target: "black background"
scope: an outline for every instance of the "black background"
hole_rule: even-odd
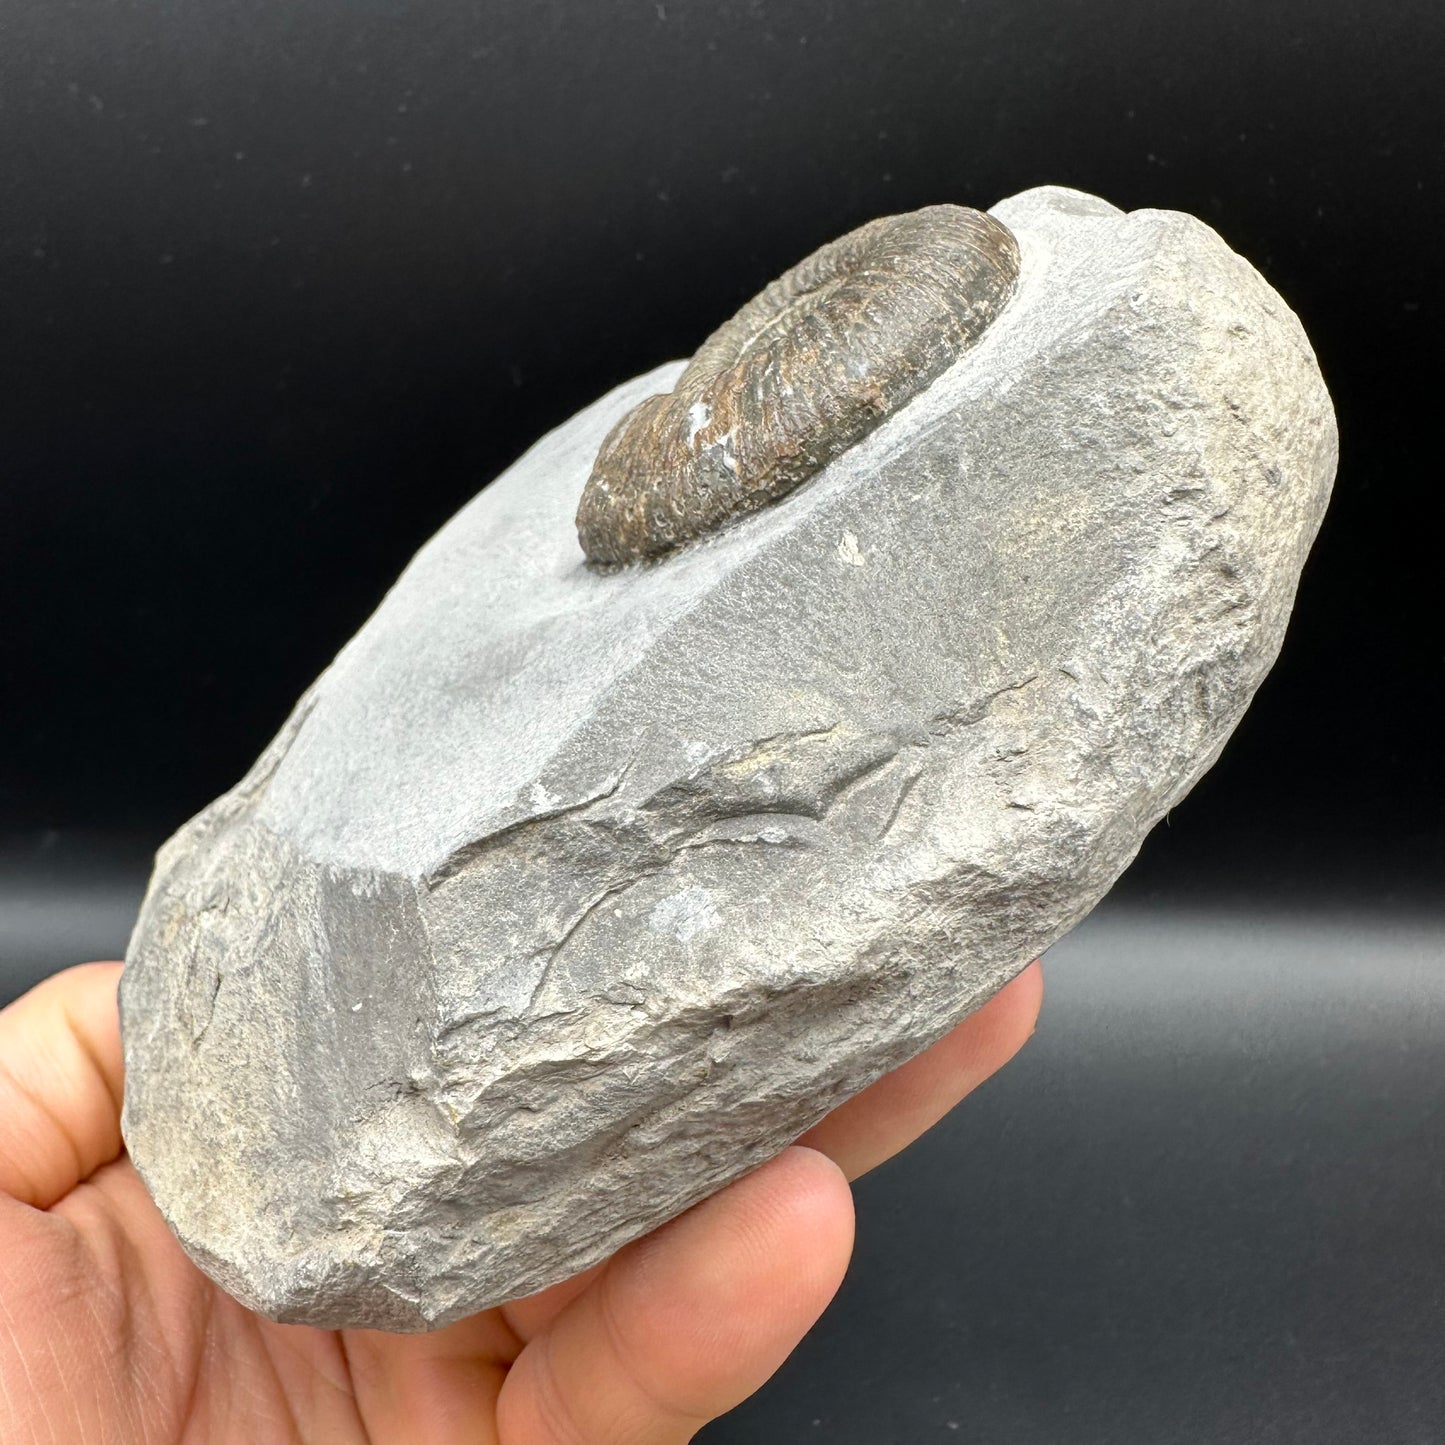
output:
[[[1190,862],[1223,869],[1245,847],[1438,865],[1441,719],[1439,390],[1445,9],[1435,3],[919,0],[860,3],[524,3],[393,6],[334,1],[24,0],[7,6],[0,46],[0,379],[4,469],[0,537],[6,730],[0,816],[11,829],[120,826],[163,834],[239,776],[299,692],[363,619],[420,541],[539,434],[620,379],[692,348],[721,317],[812,247],[873,215],[947,199],[981,206],[1043,181],[1089,188],[1122,205],[1192,209],[1256,263],[1304,318],[1339,406],[1343,456],[1337,494],[1307,578],[1285,659],[1226,759],[1187,810]]]
[[[1354,921],[1440,915],[1444,644],[1441,637],[1440,238],[1445,232],[1445,7],[1436,0],[889,0],[885,3],[556,0],[390,5],[344,0],[11,0],[0,14],[0,904],[0,959],[13,985],[85,948],[118,949],[150,849],[237,777],[427,534],[543,431],[620,379],[691,348],[759,286],[819,243],[874,215],[946,200],[983,206],[1039,182],[1072,184],[1124,205],[1193,210],[1257,265],[1304,319],[1337,403],[1343,444],[1339,480],[1280,663],[1220,764],[1151,840],[1118,893],[1154,920],[1282,911],[1318,931],[1347,906]],[[1280,1396],[1275,1414],[1219,1439],[1331,1438]],[[1440,1359],[1419,1334],[1389,1388],[1415,1400]],[[1399,1156],[1425,1215],[1445,1204],[1445,1184]],[[1062,1413],[1049,1426],[997,1423],[990,1440],[1067,1439]],[[1415,1074],[1395,1103],[1438,1122],[1442,1101]],[[1445,1440],[1438,1422],[1378,1438]],[[1162,1275],[1152,1302],[1166,1331],[1170,1296]],[[801,1390],[826,1395],[828,1355]],[[1231,1328],[1275,1328],[1245,1307]],[[1418,1022],[1421,994],[1405,991],[1398,1006]]]

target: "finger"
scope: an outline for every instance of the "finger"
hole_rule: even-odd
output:
[[[594,1282],[521,1352],[502,1390],[498,1418],[502,1440],[548,1445],[678,1445],[758,1388],[777,1369],[826,1306],[843,1278],[852,1244],[853,1220],[850,1191],[837,1167],[815,1151],[794,1147],[617,1255]]]
[[[798,1141],[831,1157],[852,1180],[903,1149],[1012,1058],[1033,1033],[1042,1000],[1042,970],[1036,961],[932,1047],[835,1109]]]
[[[119,1123],[123,1075],[116,1000],[120,963],[94,963],[71,968],[44,981],[0,1013],[0,1193],[39,1208],[49,1207],[123,1150]]]
[[[535,1294],[506,1304],[501,1307],[501,1313],[519,1341],[524,1344],[529,1341],[595,1280],[605,1267],[605,1262],[591,1267]]]
[[[490,1310],[430,1333],[402,1335],[351,1329],[340,1335],[354,1397],[370,1440],[392,1442],[426,1441],[428,1445],[484,1445],[498,1438],[481,1422],[491,1422],[509,1363],[522,1347],[497,1310]]]

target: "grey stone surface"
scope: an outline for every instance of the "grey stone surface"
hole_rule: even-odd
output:
[[[672,365],[622,386],[546,437],[427,544],[245,779],[164,846],[131,944],[121,998],[128,1076],[124,1129],[135,1163],[188,1252],[239,1298],[278,1319],[405,1329],[437,1325],[580,1270],[772,1155],[834,1105],[936,1039],[1084,916],[1221,748],[1278,651],[1302,563],[1326,504],[1337,452],[1331,405],[1299,322],[1254,270],[1199,221],[1047,187],[995,207],[1021,244],[1019,291],[979,344],[908,405],[787,500],[652,566],[601,574],[583,565],[571,518],[600,440],[621,414],[679,374]]]

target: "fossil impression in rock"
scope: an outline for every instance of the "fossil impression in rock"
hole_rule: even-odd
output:
[[[1199,220],[1045,187],[978,214],[945,206],[865,225],[775,282],[697,354],[619,387],[544,438],[424,546],[376,612],[309,691],[249,775],[164,845],[130,946],[122,987],[127,1145],[152,1194],[190,1256],[237,1297],[276,1319],[405,1330],[438,1325],[579,1271],[771,1156],[840,1102],[939,1037],[1084,916],[1218,753],[1275,656],[1336,466],[1331,403],[1300,323],[1260,276]]]

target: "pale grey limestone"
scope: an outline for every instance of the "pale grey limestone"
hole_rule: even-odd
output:
[[[605,574],[584,566],[571,519],[601,437],[629,407],[679,374],[672,364],[618,388],[547,436],[428,543],[242,782],[165,844],[131,945],[122,989],[128,1146],[148,1186],[191,1257],[244,1302],[278,1319],[405,1330],[436,1326],[586,1267],[771,1156],[836,1104],[935,1040],[1083,917],[1218,753],[1278,651],[1303,561],[1325,506],[1337,458],[1331,405],[1300,323],[1260,276],[1200,221],[1045,187],[997,206],[1022,249],[1020,290],[974,351],[785,502],[655,564]]]

